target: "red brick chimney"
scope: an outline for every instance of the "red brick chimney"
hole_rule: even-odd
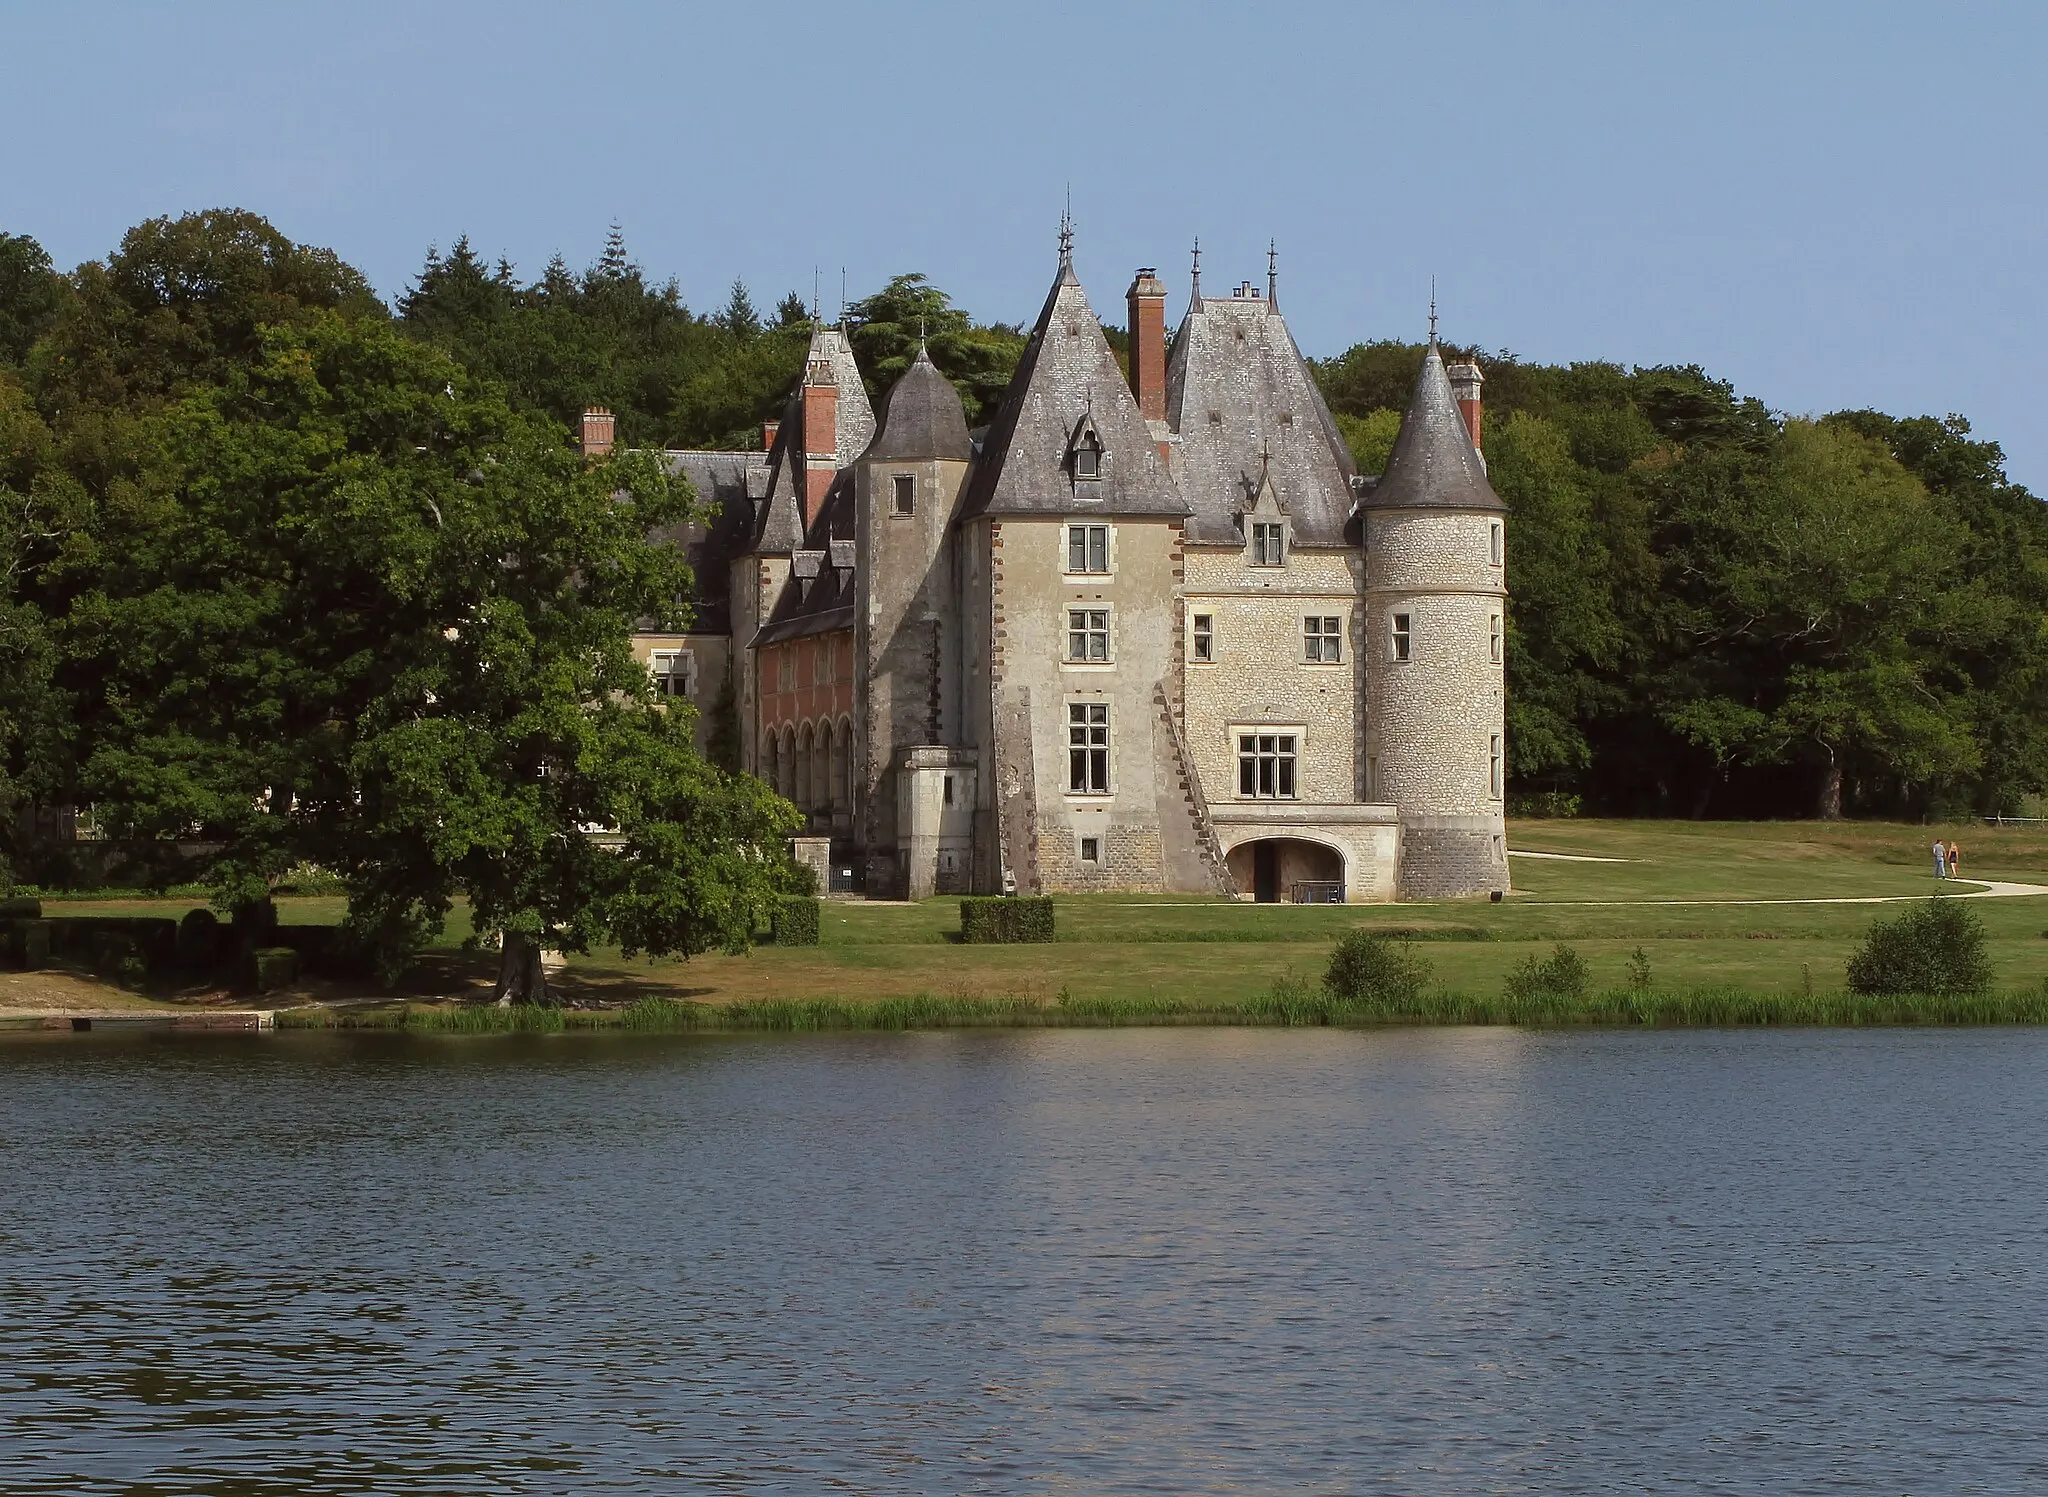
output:
[[[1460,411],[1475,449],[1482,450],[1482,396],[1483,375],[1475,362],[1461,361],[1450,366],[1446,372]]]
[[[581,451],[586,458],[600,458],[611,454],[615,444],[615,418],[608,409],[599,407],[586,408],[580,419],[578,438]]]
[[[1166,347],[1164,325],[1166,289],[1152,267],[1139,268],[1127,293],[1130,379],[1142,416],[1149,422],[1166,420]]]
[[[838,442],[837,421],[838,387],[831,363],[822,359],[808,365],[803,388],[804,482],[804,520],[806,532],[813,523],[837,472]]]
[[[762,451],[772,450],[779,432],[780,421],[768,421],[763,423]]]

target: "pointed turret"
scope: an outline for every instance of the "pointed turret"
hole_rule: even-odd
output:
[[[1362,508],[1438,508],[1471,511],[1504,511],[1506,507],[1493,491],[1448,377],[1436,339],[1432,335],[1398,435],[1378,483],[1361,500]]]
[[[967,461],[972,451],[962,402],[955,387],[936,367],[922,343],[916,359],[885,396],[881,431],[864,456],[868,458],[905,461],[937,459]]]

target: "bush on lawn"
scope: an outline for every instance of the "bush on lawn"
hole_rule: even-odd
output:
[[[1055,939],[1053,900],[1048,896],[1026,897],[988,897],[965,898],[960,901],[962,942],[970,944],[994,944],[1051,942]]]
[[[1337,943],[1322,982],[1327,993],[1341,1000],[1398,1008],[1412,1005],[1422,996],[1431,975],[1431,965],[1404,942],[1397,943],[1383,932],[1359,928],[1345,933]]]
[[[1508,973],[1504,989],[1505,995],[1510,1002],[1555,1001],[1577,1001],[1584,998],[1590,985],[1590,974],[1585,962],[1571,946],[1560,942],[1555,945],[1551,955],[1540,961],[1533,955],[1527,957]]]
[[[1980,993],[1989,988],[1992,978],[1981,921],[1960,899],[1935,898],[1893,920],[1874,922],[1861,949],[1851,957],[1846,972],[1851,991],[1867,995],[1913,994],[1943,996]]]
[[[8,967],[18,970],[36,971],[48,967],[51,950],[50,921],[36,918],[0,918],[0,958]]]
[[[779,902],[771,918],[771,933],[774,944],[781,946],[818,945],[820,940],[821,913],[819,899],[808,896],[785,896]]]
[[[269,993],[291,985],[299,975],[299,953],[291,947],[258,947],[250,955],[245,971],[246,985],[259,993]]]

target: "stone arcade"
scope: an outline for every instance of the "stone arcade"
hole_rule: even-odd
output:
[[[661,691],[696,702],[700,735],[735,733],[742,763],[794,801],[809,819],[800,847],[827,885],[910,899],[947,892],[1176,891],[1315,902],[1482,895],[1508,887],[1503,821],[1503,511],[1479,456],[1481,372],[1429,348],[1383,475],[1360,476],[1280,312],[1275,279],[1206,298],[1197,272],[1187,312],[1168,345],[1163,283],[1142,268],[1128,290],[1130,378],[1124,376],[1077,277],[1065,235],[1057,275],[993,423],[970,432],[957,391],[922,352],[874,412],[844,332],[820,327],[783,420],[766,428],[763,452],[669,452],[698,488],[707,517],[675,537],[695,563],[700,591],[691,633],[640,640]],[[609,449],[610,416],[585,416],[585,450]]]

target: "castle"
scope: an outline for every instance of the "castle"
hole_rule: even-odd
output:
[[[704,517],[671,538],[688,549],[700,588],[689,633],[638,640],[661,692],[697,703],[700,740],[736,733],[740,762],[792,800],[809,820],[797,849],[829,886],[906,899],[951,892],[1166,891],[1314,903],[1481,895],[1508,887],[1503,817],[1504,506],[1489,485],[1481,452],[1481,372],[1469,362],[1446,368],[1433,336],[1384,473],[1360,476],[1277,305],[1277,280],[1205,297],[1197,268],[1187,312],[1169,343],[1162,281],[1142,268],[1128,289],[1128,380],[1072,267],[1071,235],[1063,234],[1057,275],[992,424],[970,432],[957,391],[922,352],[874,410],[842,329],[817,328],[800,382],[759,452],[673,451],[667,461],[698,488]],[[612,418],[595,410],[583,422],[585,451],[609,450]]]

